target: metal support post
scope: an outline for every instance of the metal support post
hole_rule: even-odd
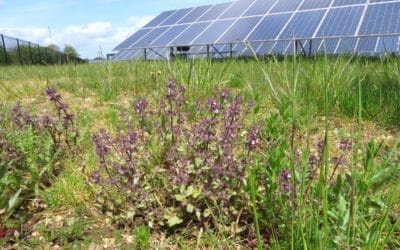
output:
[[[5,65],[6,64],[8,64],[8,58],[7,51],[4,39],[4,35],[2,34],[1,33],[2,46],[4,54]]]
[[[147,50],[145,47],[144,51],[143,56],[144,54],[144,59],[146,62],[147,58]]]
[[[31,62],[31,64],[34,64],[33,57],[32,53],[31,42],[28,43],[30,56]]]
[[[38,45],[38,52],[39,60],[39,64],[43,63],[42,62],[41,53],[40,49],[40,45]]]
[[[18,57],[19,55],[20,64],[23,65],[24,64],[22,58],[20,47],[19,39],[16,39],[17,43]]]

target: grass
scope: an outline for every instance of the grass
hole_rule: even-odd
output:
[[[100,245],[111,247],[118,246],[145,248],[246,248],[303,249],[353,248],[380,249],[400,247],[400,226],[398,219],[400,212],[399,180],[400,76],[400,61],[396,58],[373,59],[352,57],[321,57],[311,58],[270,58],[257,61],[242,59],[219,61],[198,60],[165,62],[161,61],[146,62],[142,61],[94,65],[32,66],[18,66],[0,67],[0,109],[6,113],[17,100],[36,114],[49,109],[43,94],[46,86],[53,86],[60,91],[64,101],[70,105],[81,133],[80,141],[81,157],[64,157],[62,172],[53,178],[49,186],[41,190],[39,196],[46,208],[36,215],[26,216],[33,224],[27,237],[0,240],[3,245],[26,246],[55,245],[88,247],[104,239]],[[152,230],[145,224],[125,228],[119,233],[113,233],[119,224],[113,209],[103,207],[98,195],[98,188],[88,182],[89,174],[98,166],[90,136],[101,128],[114,129],[118,126],[119,111],[128,109],[132,101],[140,96],[146,96],[152,106],[165,94],[165,85],[169,78],[186,85],[188,103],[212,97],[215,87],[228,88],[254,103],[253,111],[245,122],[266,121],[263,132],[266,143],[248,175],[249,207],[253,215],[254,233],[244,238],[235,230],[227,231],[208,228],[183,228],[173,232]],[[296,192],[292,198],[279,195],[280,173],[284,168],[292,173],[290,184]],[[346,138],[354,143],[350,150],[341,150],[337,147]],[[50,222],[53,232],[44,227],[47,220],[58,218],[66,223]],[[316,155],[320,157],[320,164],[313,166],[309,160]],[[334,163],[331,159],[344,159],[344,166]],[[19,213],[30,213],[28,208]],[[260,190],[264,184],[269,190]],[[101,233],[95,234],[94,229]]]

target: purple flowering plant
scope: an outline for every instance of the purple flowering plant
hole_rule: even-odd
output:
[[[250,167],[253,161],[254,151],[258,150],[261,140],[261,123],[252,125],[243,123],[251,107],[244,102],[240,95],[233,95],[227,90],[216,90],[213,98],[196,101],[196,111],[190,110],[185,87],[172,80],[168,80],[163,98],[155,105],[150,105],[148,100],[141,98],[134,101],[130,111],[121,115],[122,125],[113,133],[101,128],[92,138],[99,165],[98,169],[92,173],[91,180],[101,186],[104,194],[111,190],[124,194],[126,207],[122,210],[129,211],[132,221],[145,221],[152,225],[172,227],[179,224],[185,224],[196,221],[209,226],[225,221],[229,223],[237,219],[238,209],[248,203],[248,196],[245,189],[246,169]],[[244,209],[242,213],[243,223],[251,217],[251,211]],[[220,213],[220,220],[212,215],[216,213]]]
[[[62,100],[60,95],[54,88],[48,87],[45,92],[48,99],[53,105],[55,110],[55,115],[47,112],[38,115],[28,111],[19,103],[13,106],[8,113],[2,114],[0,121],[1,126],[0,133],[0,161],[1,171],[6,177],[0,179],[0,210],[4,208],[8,211],[7,217],[11,216],[15,209],[19,206],[25,205],[32,196],[37,196],[42,188],[50,185],[50,179],[54,177],[60,170],[58,162],[67,153],[76,153],[78,148],[77,139],[79,135],[74,123],[74,115],[69,111],[68,107]]]

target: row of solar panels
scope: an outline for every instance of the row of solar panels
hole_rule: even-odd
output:
[[[386,2],[394,2],[397,0],[316,0],[239,0],[239,1],[223,3],[213,5],[201,6],[194,8],[189,8],[167,11],[162,13],[146,25],[143,28],[147,28],[174,25],[177,24],[184,24],[222,19],[245,17],[277,13],[298,11],[335,7],[370,4]]]
[[[151,48],[181,46],[194,46],[210,44],[233,43],[247,41],[251,42],[295,38],[323,38],[347,36],[394,34],[400,34],[400,0],[239,0],[232,2],[163,12],[134,34],[115,48],[121,53],[125,50],[133,50],[139,48]],[[131,51],[126,53],[133,55]]]
[[[285,40],[275,41],[238,43],[230,44],[223,44],[194,46],[190,47],[190,50],[184,53],[186,58],[201,57],[206,57],[221,58],[233,56],[241,56],[252,57],[255,53],[259,56],[270,54],[291,54],[295,53],[300,54],[346,54],[348,53],[370,55],[380,55],[394,52],[400,50],[400,36],[377,36],[375,37],[369,37],[353,38],[349,37],[341,38],[328,38],[322,39],[320,38],[308,40],[297,40],[297,45],[295,40]],[[148,49],[139,49],[123,50],[117,53],[113,59],[118,61],[129,60],[133,58],[160,59],[166,59],[170,58],[171,48],[150,48]]]

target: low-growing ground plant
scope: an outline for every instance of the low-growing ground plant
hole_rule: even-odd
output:
[[[4,226],[12,214],[17,210],[24,207],[28,201],[35,198],[39,198],[40,190],[50,185],[53,179],[60,171],[59,161],[67,154],[74,154],[77,150],[77,143],[78,131],[74,124],[74,115],[68,110],[68,106],[62,102],[61,97],[54,88],[49,87],[46,91],[47,98],[54,106],[55,110],[55,114],[46,113],[38,115],[34,115],[27,111],[18,103],[7,113],[2,115],[0,133],[0,200],[1,222]]]
[[[260,141],[260,124],[245,124],[245,118],[251,107],[244,103],[240,95],[233,95],[227,90],[216,90],[213,98],[197,102],[193,110],[185,97],[186,92],[183,85],[178,85],[171,79],[167,85],[163,100],[151,104],[145,99],[137,99],[132,106],[132,111],[121,115],[122,125],[114,132],[107,132],[104,128],[92,136],[100,167],[98,171],[94,172],[91,179],[106,191],[118,192],[123,197],[122,206],[119,211],[136,224],[146,222],[152,227],[166,227],[172,228],[179,225],[197,224],[203,227],[224,229],[237,227],[237,232],[251,224],[248,217],[251,212],[247,206],[249,199],[245,187],[247,168],[251,167],[253,159],[253,152],[258,149]]]

